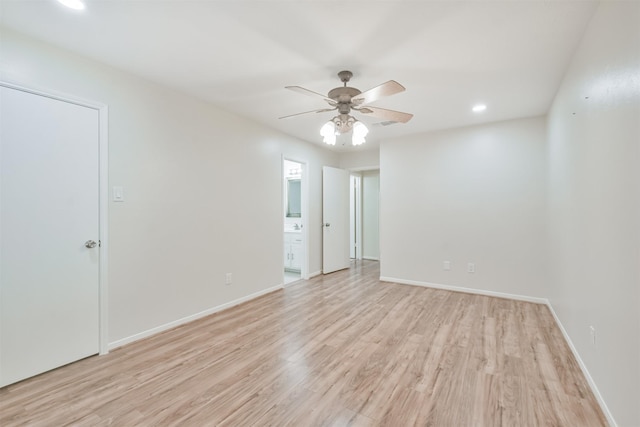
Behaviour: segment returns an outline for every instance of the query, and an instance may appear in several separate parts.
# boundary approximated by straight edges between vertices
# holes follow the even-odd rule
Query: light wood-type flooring
[[[483,296],[380,282],[377,262],[360,262],[351,269],[304,281],[219,313],[120,348],[104,356],[91,357],[0,390],[0,424],[4,426],[217,426],[413,426],[601,426],[607,424],[576,362],[546,306]]]

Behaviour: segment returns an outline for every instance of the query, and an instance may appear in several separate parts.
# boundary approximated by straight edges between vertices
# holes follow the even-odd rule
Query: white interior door
[[[349,251],[349,198],[350,194],[349,183],[349,171],[325,166],[323,170],[323,273],[326,274],[349,267],[350,262]]]
[[[0,87],[0,386],[7,385],[99,352],[99,247],[86,242],[99,240],[99,110],[7,87]]]

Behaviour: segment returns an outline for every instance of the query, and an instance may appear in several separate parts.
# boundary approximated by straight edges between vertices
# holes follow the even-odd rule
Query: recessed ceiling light
[[[472,111],[477,113],[482,112],[486,110],[487,106],[483,104],[478,104],[474,106],[473,105]]]
[[[56,0],[60,3],[69,8],[76,10],[84,10],[85,8],[85,4],[80,0]]]

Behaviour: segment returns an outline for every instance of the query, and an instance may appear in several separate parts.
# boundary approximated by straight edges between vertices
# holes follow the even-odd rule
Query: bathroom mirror
[[[301,182],[300,178],[294,179],[287,178],[287,209],[286,216],[292,218],[301,218]]]

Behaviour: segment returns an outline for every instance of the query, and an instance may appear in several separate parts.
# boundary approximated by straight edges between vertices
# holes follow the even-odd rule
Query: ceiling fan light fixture
[[[364,137],[358,137],[355,135],[353,135],[352,138],[352,145],[354,146],[358,146],[363,144],[366,142]]]
[[[336,145],[336,129],[334,121],[329,121],[324,124],[320,130],[320,134],[323,138],[323,142],[330,145]]]
[[[363,144],[365,142],[365,138],[369,131],[367,127],[363,123],[359,121],[355,121],[353,125],[352,138],[352,144],[355,146]]]

